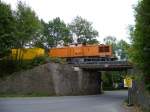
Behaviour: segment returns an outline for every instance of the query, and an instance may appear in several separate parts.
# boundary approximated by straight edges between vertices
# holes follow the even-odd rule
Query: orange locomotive
[[[70,63],[81,62],[98,61],[110,61],[114,59],[112,53],[112,47],[108,45],[104,45],[103,44],[99,45],[84,45],[68,46],[60,48],[54,48],[50,49],[49,54],[52,57],[64,58]]]

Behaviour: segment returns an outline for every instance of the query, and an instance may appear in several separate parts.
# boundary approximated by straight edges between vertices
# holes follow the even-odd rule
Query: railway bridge
[[[90,90],[94,91],[93,94],[96,93],[101,93],[103,91],[102,88],[102,72],[105,71],[118,71],[122,73],[126,74],[130,72],[129,70],[133,68],[132,64],[127,61],[93,61],[89,62],[77,63],[73,64],[74,69],[79,72],[80,77],[79,77],[81,81],[82,85],[89,85],[87,89],[89,92]],[[95,92],[94,90],[95,88]]]

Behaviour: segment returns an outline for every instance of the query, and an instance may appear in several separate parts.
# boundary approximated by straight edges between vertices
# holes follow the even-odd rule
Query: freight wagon
[[[11,55],[13,59],[17,59],[30,60],[36,57],[43,56],[45,54],[45,50],[41,48],[21,48],[17,49],[12,49],[11,51]]]
[[[78,45],[74,46],[71,46],[59,48],[54,48],[50,49],[49,54],[50,57],[55,57],[62,58],[66,59],[68,63],[78,63],[87,62],[94,61],[92,62],[99,61],[111,61],[115,59],[113,56],[112,51],[112,47],[108,45]]]

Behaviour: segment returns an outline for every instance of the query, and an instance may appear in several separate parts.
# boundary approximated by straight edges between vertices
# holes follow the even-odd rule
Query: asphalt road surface
[[[79,96],[69,96],[51,97],[40,97],[22,98],[0,98],[0,112],[125,112],[124,107],[123,109],[122,104],[124,100],[127,96],[127,91],[108,91],[101,95],[97,95]]]

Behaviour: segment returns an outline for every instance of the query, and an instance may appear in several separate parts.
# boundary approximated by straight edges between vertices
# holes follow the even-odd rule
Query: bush
[[[16,67],[16,62],[12,60],[8,60],[5,59],[1,60],[0,61],[0,77],[4,77],[4,76],[12,73],[16,71],[16,69],[18,69],[17,65]]]
[[[23,70],[31,69],[36,66],[37,66],[51,62],[57,63],[61,63],[61,64],[65,63],[65,60],[60,58],[49,58],[51,57],[44,55],[46,56],[40,56],[35,58],[31,60],[20,60],[22,59],[18,60],[14,60],[10,58],[11,59],[5,58],[7,59],[0,60],[0,78],[2,78],[12,74],[12,73],[17,72]]]
[[[37,57],[32,60],[20,60],[6,59],[0,60],[0,78],[2,78],[12,74],[12,73],[17,72],[23,70],[31,69],[32,68],[36,66],[50,62],[50,58],[47,56],[39,56],[41,57]]]
[[[50,58],[47,56],[39,56],[41,57],[37,57],[32,60],[31,63],[32,66],[37,66],[42,64],[46,64],[46,63],[50,62]]]
[[[63,64],[67,61],[65,59],[59,58],[50,58],[50,61],[55,63],[59,63]]]

